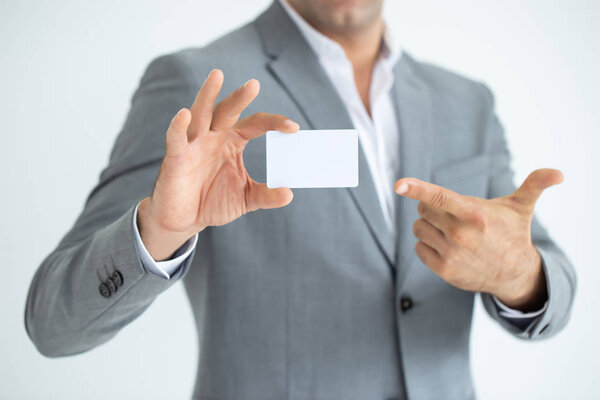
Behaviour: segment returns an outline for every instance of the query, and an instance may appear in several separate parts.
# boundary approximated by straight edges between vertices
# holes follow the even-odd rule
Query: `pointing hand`
[[[532,243],[531,234],[531,225],[536,202],[545,189],[562,182],[563,176],[560,171],[552,169],[542,169],[532,172],[520,187],[510,195],[493,199],[484,199],[461,195],[445,188],[413,178],[402,178],[395,183],[396,193],[419,201],[418,210],[421,217],[414,223],[413,230],[418,240],[415,250],[422,261],[438,275],[450,284],[465,290],[491,293],[507,306],[525,311],[539,309],[547,297],[545,278],[540,255]]]

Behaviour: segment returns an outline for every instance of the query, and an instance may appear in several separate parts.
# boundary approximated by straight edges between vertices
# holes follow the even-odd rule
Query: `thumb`
[[[547,169],[538,169],[529,174],[523,183],[511,196],[514,201],[524,207],[527,211],[532,212],[538,199],[544,190],[551,186],[562,183],[564,178],[562,172],[558,170],[546,168]]]
[[[188,143],[187,130],[191,120],[191,113],[187,108],[182,108],[172,119],[166,133],[166,152],[170,155],[177,156],[184,150]]]
[[[287,205],[292,201],[293,195],[292,191],[288,188],[284,187],[278,188],[268,188],[265,183],[261,183],[251,180],[251,182],[247,194],[247,207],[249,212],[261,209],[279,208]]]

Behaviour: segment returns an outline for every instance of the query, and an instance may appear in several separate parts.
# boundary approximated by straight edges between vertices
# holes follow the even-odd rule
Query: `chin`
[[[287,0],[290,5],[315,27],[342,34],[354,31],[358,31],[375,23],[381,17],[383,0]]]
[[[340,29],[346,31],[359,29],[369,25],[375,21],[380,17],[382,9],[382,0],[309,0],[308,3],[319,3],[315,17],[323,24],[329,26],[330,29]]]

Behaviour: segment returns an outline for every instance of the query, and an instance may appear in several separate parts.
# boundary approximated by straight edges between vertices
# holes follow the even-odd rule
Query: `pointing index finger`
[[[469,214],[469,208],[463,196],[446,188],[414,178],[403,178],[395,182],[394,189],[397,194],[413,199],[422,201],[434,207],[436,207],[448,212],[458,217],[467,217]]]

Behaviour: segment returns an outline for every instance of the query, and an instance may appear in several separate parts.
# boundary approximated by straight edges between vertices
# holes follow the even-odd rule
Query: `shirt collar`
[[[346,58],[344,50],[338,43],[319,32],[306,21],[288,4],[287,0],[278,0],[288,15],[296,25],[299,30],[315,53],[319,59],[333,59]],[[384,30],[380,56],[385,60],[385,62],[388,66],[393,67],[402,54],[401,47],[389,28],[388,24],[384,22]]]

